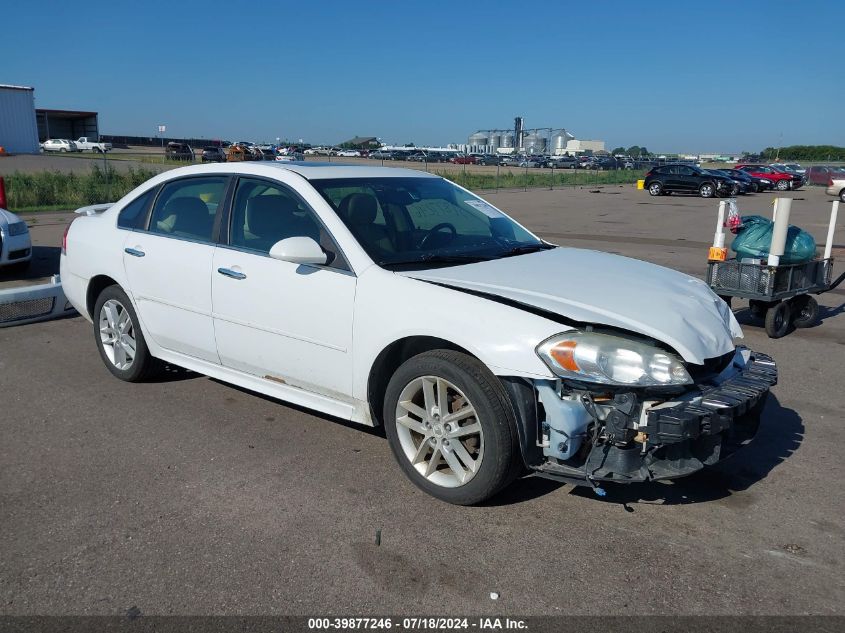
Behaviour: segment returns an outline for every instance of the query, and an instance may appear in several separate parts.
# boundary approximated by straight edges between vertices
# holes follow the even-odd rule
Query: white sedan
[[[65,139],[51,139],[44,141],[41,145],[42,149],[47,152],[58,152],[62,153],[71,152],[76,152],[81,151],[78,147],[75,142]]]
[[[0,207],[0,268],[6,267],[23,268],[28,266],[32,257],[32,247],[30,234],[26,222],[15,214]]]
[[[831,177],[828,182],[828,185],[825,192],[829,195],[838,197],[841,202],[845,203],[845,178],[839,178]]]
[[[360,151],[356,150],[348,149],[342,149],[337,152],[337,157],[361,157]]]
[[[733,343],[742,333],[728,306],[699,279],[637,260],[546,243],[486,201],[440,177],[411,170],[375,167],[265,163],[233,163],[180,168],[156,176],[104,211],[89,210],[69,226],[61,259],[61,276],[67,298],[93,325],[94,340],[107,369],[120,380],[141,381],[167,363],[363,425],[382,425],[401,469],[418,486],[439,499],[461,504],[482,502],[525,473],[597,487],[604,481],[633,482],[681,477],[718,461],[754,435],[766,395],[778,376],[772,359]],[[325,457],[314,446],[314,468]]]

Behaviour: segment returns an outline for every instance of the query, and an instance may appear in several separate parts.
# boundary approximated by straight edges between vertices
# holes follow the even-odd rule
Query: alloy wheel
[[[445,487],[452,488],[465,485],[478,473],[484,455],[484,441],[482,429],[475,408],[463,392],[452,383],[438,376],[421,376],[408,383],[399,396],[395,416],[398,438],[405,456],[416,470],[431,483]]]
[[[103,304],[100,311],[99,320],[100,339],[104,353],[110,362],[119,370],[128,370],[134,362],[136,354],[137,344],[134,331],[134,326],[130,314],[120,302],[114,299],[110,299]]]

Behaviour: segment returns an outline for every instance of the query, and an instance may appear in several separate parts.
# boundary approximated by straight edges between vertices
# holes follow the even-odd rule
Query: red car
[[[477,157],[472,155],[459,155],[449,159],[449,162],[456,164],[477,164]]]
[[[807,171],[807,176],[809,184],[828,186],[831,179],[841,179],[845,178],[845,168],[833,166],[812,166]]]
[[[746,172],[752,177],[766,179],[771,181],[776,189],[780,191],[785,191],[791,189],[797,189],[804,185],[804,180],[801,176],[788,173],[766,165],[752,164],[741,164],[736,166],[736,169]]]

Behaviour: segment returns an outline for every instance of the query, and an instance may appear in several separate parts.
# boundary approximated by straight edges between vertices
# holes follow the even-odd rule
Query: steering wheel
[[[422,250],[426,248],[429,242],[443,229],[447,229],[451,232],[448,240],[444,245],[452,242],[457,234],[456,228],[450,223],[446,222],[442,222],[429,229],[420,242],[419,248]]]

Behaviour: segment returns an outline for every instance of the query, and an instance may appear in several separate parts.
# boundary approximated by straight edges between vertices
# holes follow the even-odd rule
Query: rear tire
[[[791,311],[789,302],[783,301],[768,309],[765,319],[765,328],[769,337],[775,339],[783,337],[789,332],[791,324]]]
[[[816,323],[818,319],[819,309],[818,303],[816,299],[809,295],[800,295],[790,300],[793,319],[792,324],[797,328],[805,328],[810,327]]]
[[[839,198],[841,202],[845,203],[845,190],[844,188],[841,192],[840,190]]]
[[[100,356],[107,368],[115,377],[128,382],[140,382],[152,376],[160,367],[160,362],[151,356],[142,333],[137,315],[126,293],[116,284],[104,289],[97,298],[92,315],[94,323],[93,329],[96,343]]]
[[[648,191],[651,196],[660,196],[663,192],[663,186],[658,182],[651,182],[648,187]]]
[[[512,405],[500,381],[476,358],[452,350],[435,350],[412,357],[400,366],[391,378],[385,395],[383,416],[387,438],[396,459],[408,478],[423,491],[441,500],[458,505],[469,505],[483,502],[499,492],[512,481],[519,472],[520,454]],[[464,411],[464,417],[450,420],[449,416]]]

